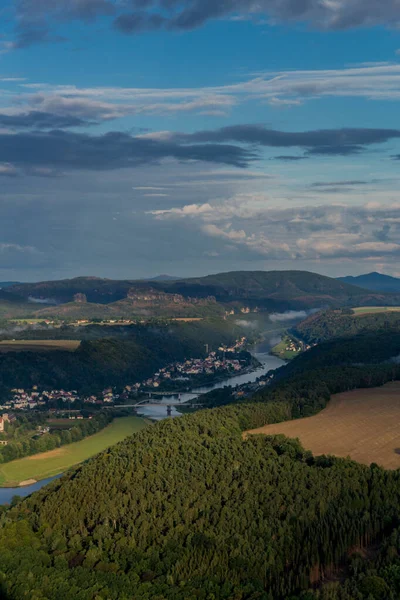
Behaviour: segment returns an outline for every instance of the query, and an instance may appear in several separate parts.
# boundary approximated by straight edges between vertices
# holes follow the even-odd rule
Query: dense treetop
[[[307,342],[316,343],[333,339],[338,338],[355,336],[361,333],[375,332],[379,333],[400,331],[400,312],[374,312],[356,315],[348,309],[333,310],[323,311],[309,317],[294,327],[294,332]]]

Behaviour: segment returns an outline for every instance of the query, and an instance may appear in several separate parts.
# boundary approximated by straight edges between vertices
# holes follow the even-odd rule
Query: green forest
[[[351,309],[339,309],[323,311],[309,317],[294,328],[294,332],[298,335],[305,341],[311,343],[318,343],[338,338],[355,336],[362,333],[375,332],[396,332],[400,331],[400,312],[374,312],[357,315],[355,315]]]
[[[362,600],[398,598],[400,486],[400,471],[386,471],[376,465],[367,467],[346,459],[313,456],[296,441],[279,436],[255,436],[243,441],[242,431],[271,423],[313,414],[324,408],[332,393],[360,387],[372,387],[400,377],[400,366],[394,363],[377,364],[381,352],[371,353],[369,365],[327,365],[332,346],[325,343],[318,348],[321,367],[312,371],[298,368],[248,403],[238,403],[158,423],[104,452],[3,513],[0,532],[0,584],[5,598],[102,600],[281,600],[285,599]],[[319,582],[344,572],[343,579],[325,586]],[[365,340],[352,340],[355,354],[365,347]]]

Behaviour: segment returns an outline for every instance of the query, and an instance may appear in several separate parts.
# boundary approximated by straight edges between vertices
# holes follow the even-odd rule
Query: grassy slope
[[[71,467],[80,463],[142,429],[146,426],[146,420],[136,417],[123,417],[115,420],[103,430],[81,441],[64,446],[54,451],[43,453],[13,461],[0,466],[0,486],[7,487],[17,485],[22,481],[33,479],[39,480],[59,474]]]

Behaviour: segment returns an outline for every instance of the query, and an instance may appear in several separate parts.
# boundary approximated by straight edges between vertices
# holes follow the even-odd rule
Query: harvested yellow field
[[[204,320],[202,319],[204,318],[184,317],[179,317],[177,318],[173,318],[170,320],[181,322],[196,322]]]
[[[273,435],[283,434],[291,438],[299,438],[303,446],[315,455],[329,454],[341,457],[349,457],[356,461],[367,465],[374,462],[388,469],[400,469],[400,382],[393,382],[379,388],[356,390],[333,396],[327,408],[313,417],[270,425],[246,432],[245,436],[259,434]]]
[[[400,312],[400,307],[396,306],[379,307],[375,306],[371,306],[369,307],[360,307],[354,308],[352,309],[355,316],[361,316],[374,313],[383,313]]]
[[[40,352],[54,350],[60,350],[75,351],[80,345],[80,340],[4,340],[0,342],[0,353],[24,351]]]

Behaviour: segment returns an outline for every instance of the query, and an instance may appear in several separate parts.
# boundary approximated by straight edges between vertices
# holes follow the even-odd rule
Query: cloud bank
[[[218,241],[221,252],[237,251],[251,259],[263,257],[269,260],[290,261],[344,261],[361,260],[368,261],[397,260],[400,256],[400,204],[396,203],[390,205],[370,203],[350,206],[338,204],[291,208],[271,208],[269,204],[271,199],[261,193],[259,196],[242,194],[222,202],[151,211],[151,215],[158,220],[184,221],[188,227]]]
[[[254,125],[239,125],[210,131],[201,131],[191,134],[169,133],[135,136],[120,132],[110,132],[100,136],[57,129],[49,131],[32,130],[13,133],[0,133],[0,163],[3,167],[3,174],[16,175],[19,168],[35,168],[55,170],[111,170],[136,167],[171,159],[184,162],[199,161],[245,168],[261,157],[261,148],[299,148],[305,155],[346,156],[363,152],[369,148],[400,138],[400,129],[340,129],[293,132],[277,131]],[[15,127],[29,124],[38,128],[49,122],[46,115],[24,115],[4,118],[6,123]],[[180,210],[206,210],[205,205],[198,207],[192,205]],[[338,182],[335,186],[354,185],[358,181]]]
[[[320,0],[144,0],[127,0],[123,2],[115,0],[16,0],[15,9],[15,17],[17,22],[15,48],[23,48],[36,43],[62,41],[60,37],[52,33],[53,24],[77,20],[89,23],[99,18],[109,18],[115,29],[124,34],[130,35],[148,31],[184,31],[196,29],[215,19],[250,20],[256,23],[301,23],[320,30],[344,30],[359,27],[368,27],[380,25],[395,27],[400,24],[400,14],[397,0]]]

